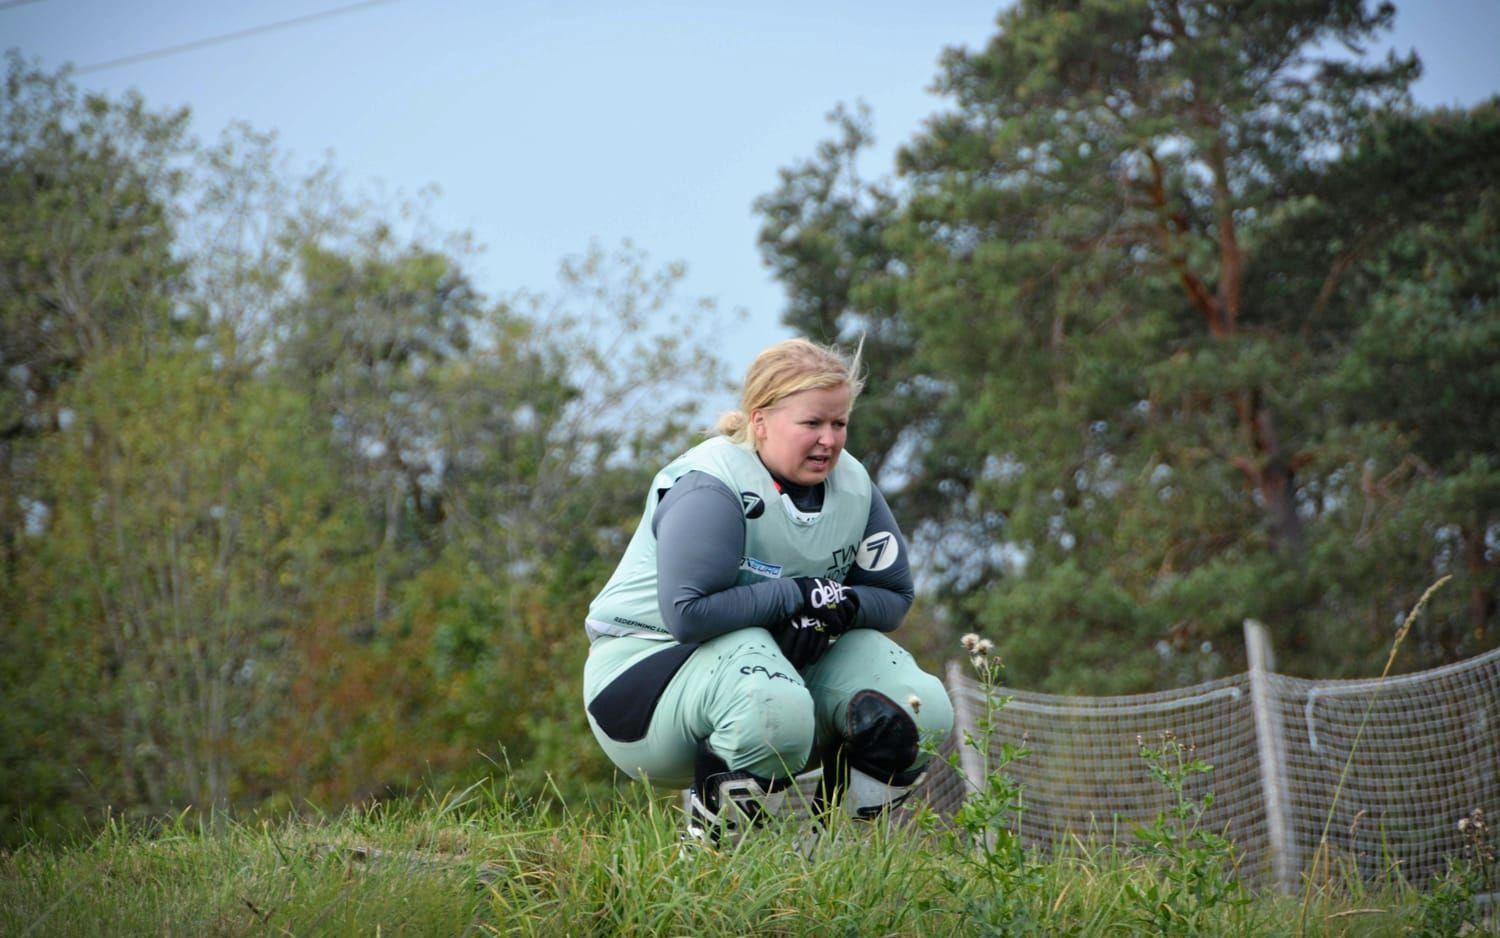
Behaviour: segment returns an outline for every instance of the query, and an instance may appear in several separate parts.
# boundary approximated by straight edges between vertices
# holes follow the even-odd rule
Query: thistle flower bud
[[[974,633],[967,633],[961,639],[962,647],[968,652],[973,653],[980,640],[979,636]]]
[[[980,639],[976,644],[974,651],[977,654],[983,656],[988,655],[993,649],[993,643],[988,639]]]
[[[916,694],[910,694],[907,700],[908,705],[914,714],[919,713],[922,705],[921,699]]]

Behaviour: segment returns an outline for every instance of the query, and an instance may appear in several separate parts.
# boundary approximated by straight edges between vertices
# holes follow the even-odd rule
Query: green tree
[[[1358,564],[1358,579],[1371,585],[1368,609],[1360,610],[1344,596],[1340,604],[1349,620],[1370,622],[1372,632],[1414,601],[1421,587],[1418,575],[1390,580],[1387,570],[1456,574],[1455,588],[1434,596],[1431,623],[1415,635],[1425,661],[1451,660],[1495,644],[1496,604],[1500,597],[1500,452],[1500,364],[1489,351],[1500,339],[1500,186],[1493,185],[1472,201],[1462,197],[1387,241],[1360,273],[1371,282],[1360,318],[1353,326],[1343,355],[1328,376],[1329,400],[1336,401],[1354,431],[1324,444],[1324,461],[1335,466],[1338,486],[1323,486],[1322,500],[1337,499],[1338,539],[1327,547],[1344,564]],[[1489,123],[1490,146],[1500,145],[1500,110],[1490,104],[1472,119]],[[1450,114],[1433,120],[1432,136],[1448,139],[1465,118]]]
[[[899,434],[935,402],[937,394],[912,378],[913,337],[892,310],[889,299],[869,287],[897,261],[884,239],[898,203],[886,184],[864,180],[858,166],[862,151],[872,144],[869,110],[862,105],[855,113],[840,106],[829,116],[840,132],[839,138],[821,143],[815,157],[780,173],[781,186],[756,201],[756,209],[765,219],[759,238],[763,254],[789,295],[784,321],[799,333],[823,342],[863,342],[862,360],[872,379],[871,393],[860,401],[860,419],[852,423],[850,447],[878,478],[892,453],[900,451]]]
[[[387,601],[378,616],[368,602],[340,587],[299,638],[296,709],[307,717],[291,742],[298,755],[286,763],[291,772],[272,785],[299,797],[335,802],[406,789],[423,779],[444,782],[496,769],[474,755],[483,751],[513,771],[516,782],[539,791],[562,764],[591,768],[551,782],[572,795],[608,776],[602,754],[589,744],[580,699],[581,624],[588,600],[608,576],[639,516],[643,487],[658,466],[688,444],[702,389],[718,379],[718,364],[701,345],[704,307],[676,299],[680,268],[651,271],[642,253],[627,246],[616,253],[595,249],[564,264],[559,291],[470,305],[462,317],[472,345],[435,363],[391,402],[365,391],[353,397],[369,413],[394,422],[408,405],[422,404],[421,448],[431,474],[419,481],[444,511],[428,542],[406,537],[371,547]],[[354,310],[381,301],[383,277],[345,280],[337,301]],[[384,525],[383,503],[353,474],[346,481],[378,533]],[[356,388],[370,361],[353,356],[322,375],[343,374],[339,388]],[[417,526],[417,497],[403,490],[394,504],[402,525]],[[336,419],[334,438],[346,461],[359,457]],[[388,549],[402,560],[398,576],[382,557]],[[364,329],[367,319],[350,314],[349,326]]]
[[[0,735],[1,837],[10,838],[16,813],[25,807],[42,823],[52,808],[80,789],[100,765],[85,736],[68,732],[74,714],[97,713],[93,697],[68,694],[76,678],[101,665],[75,607],[48,593],[46,584],[59,581],[41,560],[58,507],[51,499],[48,463],[79,415],[63,403],[68,386],[96,360],[126,346],[181,342],[194,334],[194,323],[177,314],[184,265],[174,255],[169,203],[182,185],[181,168],[188,149],[185,113],[155,113],[135,94],[116,101],[81,93],[62,77],[46,74],[13,52],[6,55],[4,88],[0,90],[0,622],[0,682],[7,698]],[[56,600],[67,614],[47,616],[41,610]],[[68,585],[76,593],[88,580]]]
[[[336,476],[321,436],[313,432],[305,403],[283,385],[224,374],[200,351],[144,356],[134,349],[94,356],[61,394],[61,404],[76,416],[41,458],[50,520],[29,568],[36,600],[22,624],[39,668],[10,690],[24,707],[41,708],[32,724],[32,758],[73,755],[68,787],[88,786],[80,801],[163,813],[186,804],[224,812],[242,797],[240,751],[258,735],[279,732],[286,672],[280,659],[287,637],[328,574],[324,557],[349,540],[350,520],[336,510]]]
[[[336,442],[349,492],[371,515],[376,571],[369,623],[376,624],[389,613],[391,587],[436,553],[446,510],[440,484],[444,458],[436,434],[445,400],[436,392],[443,367],[466,354],[481,300],[450,257],[418,245],[400,246],[389,228],[377,223],[347,254],[310,240],[300,247],[297,273],[304,288],[276,313],[283,337],[275,353],[282,372],[301,388],[325,422],[325,432]]]
[[[346,803],[495,770],[476,755],[503,747],[528,784],[577,761],[587,733],[578,701],[583,609],[628,538],[650,473],[687,444],[703,390],[722,379],[703,338],[714,325],[707,306],[679,300],[680,264],[654,270],[634,247],[568,259],[560,291],[488,300],[471,285],[465,237],[434,238],[419,218],[343,194],[331,170],[291,178],[272,138],[238,126],[207,148],[189,139],[185,113],[155,114],[135,95],[119,101],[78,94],[64,76],[47,76],[11,58],[0,169],[0,434],[5,555],[0,605],[0,840],[96,817],[108,807],[141,814]],[[608,777],[597,752],[593,776],[562,778],[571,791]]]
[[[0,551],[7,582],[14,577],[24,529],[44,507],[28,494],[34,484],[36,442],[59,429],[56,394],[89,356],[122,341],[147,341],[183,330],[184,324],[173,316],[173,300],[181,283],[182,265],[171,253],[173,234],[167,203],[181,188],[187,114],[151,112],[137,94],[115,101],[80,93],[63,79],[45,74],[12,51],[5,56],[5,85],[0,91]]]
[[[834,317],[827,332],[880,323],[877,334],[901,336],[901,380],[934,398],[922,413],[879,427],[886,444],[901,440],[896,508],[932,548],[930,571],[951,600],[947,608],[1000,630],[1015,679],[1059,688],[1136,688],[1189,681],[1221,671],[1237,659],[1239,620],[1252,615],[1272,624],[1291,668],[1316,673],[1357,669],[1383,646],[1392,616],[1416,597],[1438,567],[1453,566],[1437,548],[1452,524],[1483,570],[1470,582],[1493,604],[1494,513],[1478,500],[1430,517],[1419,558],[1356,541],[1346,527],[1366,465],[1384,475],[1407,462],[1410,441],[1387,430],[1420,424],[1399,377],[1384,382],[1394,396],[1355,390],[1356,365],[1344,363],[1353,342],[1368,360],[1377,334],[1367,331],[1372,309],[1410,288],[1437,304],[1471,303],[1455,337],[1494,316],[1479,293],[1435,295],[1410,250],[1400,263],[1387,248],[1494,191],[1498,150],[1493,109],[1449,116],[1414,112],[1405,89],[1419,67],[1414,59],[1348,59],[1394,15],[1389,3],[1020,2],[998,17],[998,32],[984,49],[949,51],[936,84],[954,105],[933,118],[897,159],[905,185],[859,203],[819,190],[863,144],[856,132],[785,178],[767,206],[766,249],[784,275],[812,256],[811,269],[838,268],[848,276],[803,279],[792,314],[824,305]],[[1491,465],[1494,439],[1466,423],[1460,448],[1468,467]],[[1414,350],[1425,370],[1464,365],[1449,339]],[[1489,408],[1489,372],[1481,368],[1466,404],[1475,413]],[[812,231],[834,243],[813,252],[799,235]],[[1383,529],[1378,540],[1388,546],[1411,524]],[[1447,642],[1446,655],[1475,650],[1476,641]],[[857,258],[818,267],[817,256]]]

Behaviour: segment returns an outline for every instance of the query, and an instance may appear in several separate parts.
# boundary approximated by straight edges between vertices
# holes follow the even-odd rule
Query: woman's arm
[[[652,521],[657,542],[658,600],[664,624],[678,642],[702,642],[739,628],[780,624],[796,613],[801,603],[801,592],[791,579],[777,579],[736,586],[745,543],[745,521],[739,496],[721,481],[703,472],[688,472],[660,500]]]
[[[872,486],[869,518],[857,557],[844,581],[859,598],[856,626],[889,632],[897,628],[913,603],[914,589],[907,544],[882,494]]]

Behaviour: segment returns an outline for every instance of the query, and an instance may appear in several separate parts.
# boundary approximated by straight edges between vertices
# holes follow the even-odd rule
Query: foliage
[[[1008,741],[996,742],[997,715],[1011,699],[1000,691],[1003,666],[989,655],[993,643],[972,634],[964,637],[965,648],[977,673],[982,700],[974,731],[964,730],[959,750],[947,758],[959,778],[966,778],[962,748],[968,748],[976,758],[981,781],[979,789],[969,792],[946,826],[930,813],[923,818],[925,829],[942,833],[942,840],[957,860],[956,868],[944,876],[943,885],[950,895],[966,899],[965,916],[990,934],[1041,934],[1041,921],[1035,917],[1028,895],[1039,887],[1041,870],[1020,836],[1020,821],[1024,806],[1020,784],[1006,771],[1013,762],[1026,756],[1025,746]]]
[[[549,934],[991,934],[995,931],[970,911],[986,901],[985,884],[977,880],[961,893],[963,862],[939,842],[907,826],[861,825],[862,834],[829,839],[811,862],[798,852],[795,830],[768,828],[730,853],[679,849],[680,815],[637,785],[595,810],[550,811],[487,779],[466,789],[352,809],[325,819],[211,823],[191,811],[147,828],[113,819],[94,835],[70,844],[33,844],[0,857],[0,931],[10,934],[288,931],[299,934],[373,932]],[[1035,880],[1016,899],[1047,934],[1090,936],[1142,932],[1130,890],[1153,881],[1146,867],[1112,853],[1076,849],[1034,859]],[[1423,899],[1407,888],[1371,893],[1355,880],[1346,892],[1323,899],[1302,935],[1406,935],[1423,923]],[[1241,909],[1205,909],[1201,920],[1212,934],[1281,935],[1297,933],[1298,903],[1269,893]]]
[[[1126,887],[1142,926],[1151,933],[1165,935],[1194,935],[1214,932],[1219,906],[1237,907],[1249,903],[1248,894],[1238,879],[1233,845],[1226,837],[1202,827],[1202,817],[1214,802],[1211,791],[1194,800],[1186,795],[1185,786],[1189,776],[1210,773],[1214,767],[1193,756],[1191,750],[1170,734],[1164,734],[1159,747],[1140,743],[1140,752],[1152,775],[1171,795],[1175,804],[1148,825],[1138,826],[1136,832],[1149,874],[1145,882]]]
[[[466,237],[432,233],[418,204],[385,205],[345,193],[331,167],[291,175],[272,137],[238,126],[207,146],[191,137],[188,114],[86,93],[10,54],[0,104],[0,619],[0,842],[11,844],[125,814],[302,812],[472,781],[496,765],[527,792],[602,793],[611,782],[579,707],[583,609],[628,540],[649,474],[691,441],[702,391],[723,385],[709,342],[713,311],[677,297],[681,266],[653,267],[633,245],[566,259],[555,291],[484,296]],[[988,46],[945,54],[936,86],[949,102],[899,154],[896,179],[862,178],[869,115],[840,109],[837,134],[759,201],[764,255],[788,290],[787,323],[819,339],[863,337],[871,380],[850,445],[874,471],[920,555],[923,624],[990,623],[1014,681],[1057,690],[1120,691],[1199,681],[1237,667],[1241,619],[1269,622],[1287,668],[1310,674],[1365,674],[1427,581],[1455,577],[1414,637],[1413,668],[1493,647],[1500,590],[1500,361],[1487,353],[1500,327],[1500,105],[1424,112],[1406,98],[1415,58],[1349,59],[1390,24],[1388,4],[1024,0],[1003,11]],[[1009,929],[1075,906],[1008,832],[1022,801],[999,772],[958,828],[979,853],[932,861],[933,908],[950,899]],[[615,922],[598,891],[613,861],[665,881],[667,857],[595,848],[577,883],[537,870],[554,903],[582,895],[596,922]],[[841,906],[817,924],[874,931],[911,920]],[[737,922],[805,884],[800,872],[774,881]],[[660,907],[616,923],[698,925]],[[1206,841],[1163,841],[1190,869]],[[990,891],[979,895],[949,875],[969,862]],[[1105,891],[1144,874],[1123,868],[1095,877]],[[1112,916],[1078,908],[1079,931]],[[1018,749],[983,753],[1002,766]]]
[[[295,624],[329,575],[328,555],[346,547],[353,522],[339,511],[335,471],[305,401],[278,384],[236,378],[215,369],[206,354],[188,350],[146,358],[127,348],[93,357],[59,397],[73,419],[41,459],[50,521],[30,571],[42,588],[33,637],[52,647],[47,666],[59,669],[64,701],[92,703],[66,708],[46,731],[87,740],[94,753],[119,752],[118,763],[84,763],[99,774],[90,780],[108,804],[135,805],[159,814],[185,802],[221,811],[243,794],[235,751],[279,722],[283,676],[275,663]],[[42,705],[49,698],[22,690],[21,698]]]
[[[854,422],[897,512],[929,559],[925,572],[955,630],[1001,622],[997,642],[1017,682],[1060,691],[1128,691],[1199,681],[1240,665],[1239,624],[1248,617],[1269,623],[1285,667],[1310,675],[1359,673],[1378,660],[1389,627],[1435,574],[1458,578],[1414,667],[1493,648],[1500,579],[1493,415],[1500,411],[1492,335],[1497,324],[1493,230],[1500,114],[1494,102],[1466,111],[1418,111],[1406,96],[1416,59],[1357,57],[1395,15],[1389,3],[1019,2],[1003,12],[986,47],[947,52],[936,85],[949,104],[898,152],[897,180],[865,181],[855,171],[870,137],[861,117],[837,112],[838,134],[761,200],[763,253],[790,293],[787,323],[823,336],[870,335],[872,379],[883,401]]]
[[[474,777],[500,764],[535,791],[561,783],[573,795],[609,784],[578,704],[583,610],[632,530],[649,474],[689,443],[702,391],[722,380],[703,339],[714,311],[676,296],[680,264],[655,270],[634,246],[566,259],[556,292],[487,299],[471,283],[467,240],[427,233],[419,205],[393,210],[346,195],[329,167],[292,178],[272,138],[239,126],[208,147],[189,137],[186,113],[155,114],[138,98],[88,97],[12,55],[8,60],[0,159],[0,536],[4,549],[1,640],[0,840],[9,843],[98,821],[108,810],[162,817],[190,805],[210,816],[329,807]]]
[[[1499,882],[1495,849],[1483,808],[1477,808],[1457,823],[1465,842],[1464,855],[1450,858],[1447,873],[1434,882],[1419,903],[1420,916],[1415,933],[1424,936],[1441,936],[1467,934],[1468,930],[1484,928],[1485,909],[1480,903],[1480,897],[1492,897]]]

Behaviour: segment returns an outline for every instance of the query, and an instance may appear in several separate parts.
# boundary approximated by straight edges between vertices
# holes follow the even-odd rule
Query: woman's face
[[[847,439],[847,424],[852,402],[850,390],[846,384],[831,388],[803,391],[784,398],[771,408],[751,411],[751,422],[758,451],[764,464],[775,474],[786,480],[802,485],[815,485],[825,480],[837,462]]]

